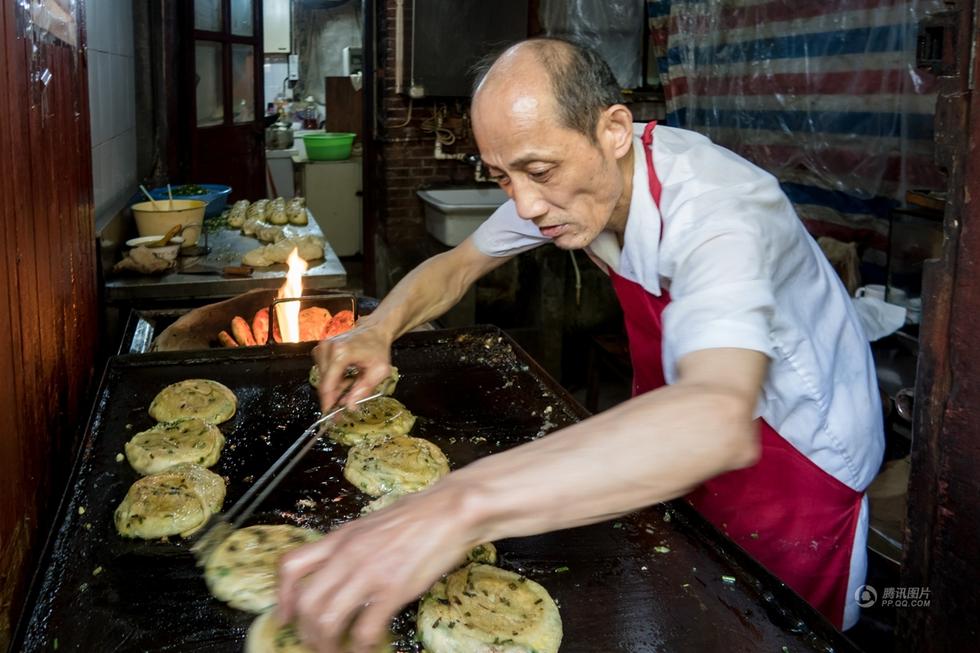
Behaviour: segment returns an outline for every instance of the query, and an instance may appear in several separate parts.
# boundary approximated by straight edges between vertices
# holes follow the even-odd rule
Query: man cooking
[[[365,396],[388,374],[390,344],[403,333],[446,312],[482,276],[519,253],[548,242],[564,249],[583,249],[608,274],[624,312],[634,370],[634,398],[610,410],[523,446],[477,461],[383,511],[361,518],[286,557],[281,567],[280,612],[297,620],[304,638],[326,651],[338,650],[342,638],[365,651],[383,635],[393,614],[424,591],[476,544],[608,520],[649,505],[682,496],[839,627],[850,627],[858,617],[854,594],[865,578],[867,514],[865,491],[880,466],[883,430],[871,353],[844,288],[771,175],[693,132],[654,124],[634,125],[610,69],[593,51],[556,39],[531,39],[509,48],[478,80],[472,103],[473,128],[484,165],[511,198],[461,245],[416,267],[356,329],[317,346],[323,408],[337,401],[345,369],[354,365],[362,371],[347,404]]]

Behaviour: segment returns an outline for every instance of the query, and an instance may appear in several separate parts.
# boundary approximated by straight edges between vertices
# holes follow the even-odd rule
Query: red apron
[[[759,419],[762,453],[759,462],[751,467],[723,474],[706,482],[686,498],[704,516],[828,618],[839,629],[842,625],[849,575],[851,554],[863,496],[824,471],[800,452],[763,420]],[[662,314],[671,297],[664,289],[659,297],[649,293],[639,284],[624,278],[610,270],[610,276],[623,309],[634,373],[633,396],[665,386],[662,357]],[[652,161],[651,145],[655,122],[646,126],[643,139],[653,201],[660,206],[661,186]]]

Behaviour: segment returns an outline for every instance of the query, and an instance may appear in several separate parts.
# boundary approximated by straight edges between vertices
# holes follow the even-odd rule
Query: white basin
[[[439,241],[450,246],[456,246],[462,242],[508,198],[505,192],[498,188],[453,188],[449,189],[431,189],[421,190],[416,193],[425,203],[425,221],[427,230]]]

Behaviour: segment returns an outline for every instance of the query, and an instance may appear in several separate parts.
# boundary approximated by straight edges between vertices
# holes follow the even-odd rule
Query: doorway
[[[184,44],[178,115],[184,154],[178,168],[188,182],[225,184],[232,187],[231,199],[256,200],[265,197],[265,166],[263,107],[263,86],[260,82],[262,67],[262,25],[260,0],[184,0],[179,22]]]

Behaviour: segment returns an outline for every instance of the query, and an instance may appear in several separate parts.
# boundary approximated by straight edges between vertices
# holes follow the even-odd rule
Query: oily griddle
[[[211,597],[185,541],[133,541],[117,536],[111,515],[137,475],[125,461],[115,461],[128,437],[154,423],[145,410],[157,392],[170,383],[189,378],[212,378],[230,387],[240,399],[236,417],[220,426],[228,441],[215,471],[228,479],[227,508],[319,413],[315,393],[308,383],[309,343],[240,350],[165,353],[116,357],[109,363],[68,489],[32,587],[12,650],[143,651],[240,651],[252,615],[232,609]],[[853,650],[850,643],[808,606],[680,501],[609,522],[533,537],[497,542],[501,565],[540,582],[559,603],[565,634],[561,652]],[[419,417],[412,434],[432,440],[444,450],[455,468],[587,417],[587,413],[504,333],[490,326],[408,334],[397,343],[392,356],[402,375],[395,396]],[[369,500],[341,477],[346,448],[327,441],[317,444],[249,523],[288,523],[325,531],[356,516]],[[397,651],[414,651],[414,602],[396,619]],[[603,461],[596,460],[597,473],[604,473]]]

